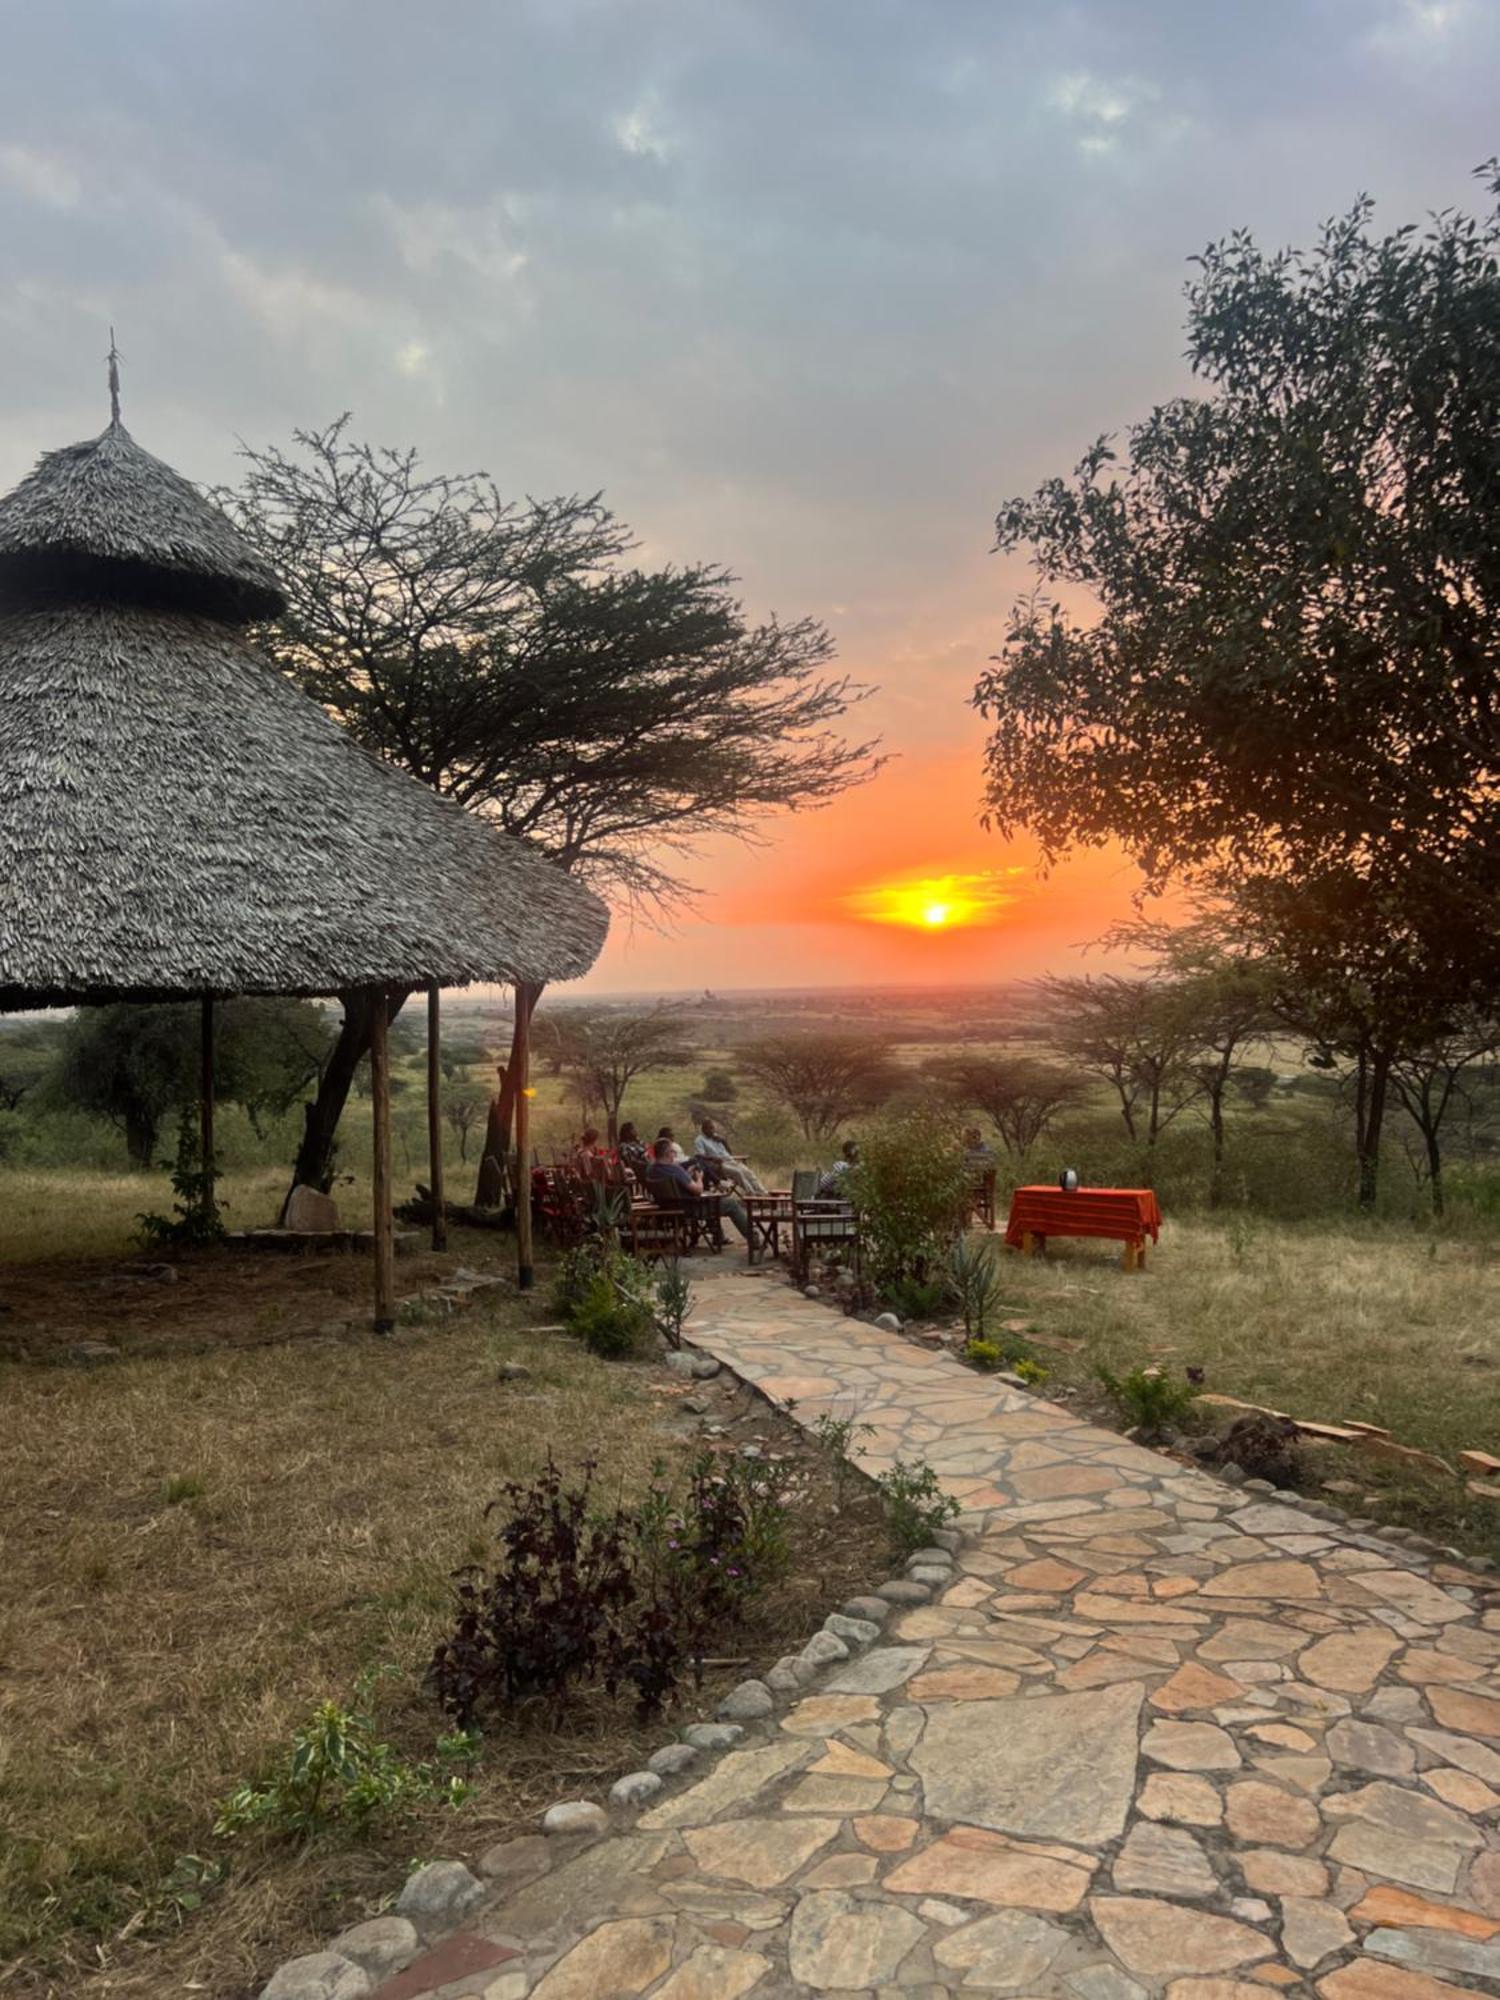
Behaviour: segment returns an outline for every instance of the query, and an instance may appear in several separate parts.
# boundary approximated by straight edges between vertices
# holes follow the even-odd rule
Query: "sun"
[[[1020,870],[965,874],[935,875],[872,885],[846,894],[842,899],[845,909],[863,921],[900,926],[930,933],[945,933],[1003,922],[1005,912],[1019,899],[1010,879]]]

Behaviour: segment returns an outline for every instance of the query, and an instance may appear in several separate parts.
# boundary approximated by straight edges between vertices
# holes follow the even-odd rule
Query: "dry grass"
[[[1266,1223],[1170,1222],[1144,1276],[1124,1275],[1110,1244],[1057,1241],[1043,1260],[1004,1257],[1005,1298],[1038,1330],[1038,1352],[1057,1379],[1086,1385],[1099,1362],[1120,1373],[1139,1363],[1204,1367],[1209,1389],[1334,1424],[1346,1417],[1388,1427],[1397,1439],[1452,1460],[1466,1446],[1493,1450],[1500,1433],[1500,1259],[1493,1244],[1439,1236],[1391,1222],[1297,1227]],[[1399,1480],[1368,1457],[1338,1449],[1321,1455],[1323,1477],[1356,1479],[1367,1491],[1370,1511],[1421,1522],[1500,1555],[1500,1508],[1466,1494],[1460,1482]],[[1048,1333],[1085,1342],[1079,1354],[1045,1346]],[[1363,1495],[1348,1498],[1356,1512],[1367,1504]]]
[[[387,1830],[365,1846],[297,1852],[213,1840],[212,1801],[264,1767],[320,1698],[347,1697],[362,1666],[389,1661],[399,1672],[381,1693],[383,1730],[406,1755],[429,1755],[440,1722],[420,1690],[420,1670],[445,1619],[447,1572],[483,1549],[482,1509],[504,1479],[529,1472],[550,1448],[563,1464],[595,1453],[608,1491],[639,1492],[655,1456],[683,1454],[682,1385],[651,1364],[601,1365],[566,1337],[532,1332],[515,1303],[490,1317],[401,1333],[389,1342],[315,1343],[122,1362],[99,1372],[5,1367],[7,1433],[0,1480],[7,1557],[0,1592],[0,1990],[21,1995],[138,1997],[191,1988],[215,2000],[252,1995],[271,1964],[381,1905],[413,1854],[475,1854],[556,1797],[599,1788],[668,1732],[643,1732],[620,1707],[590,1707],[562,1734],[536,1723],[495,1739],[468,1805]],[[809,1630],[831,1601],[879,1577],[884,1537],[871,1509],[833,1522],[823,1484],[795,1525],[794,1571],[740,1641],[762,1659]],[[229,1882],[176,1932],[159,1890],[177,1855],[228,1857]],[[767,1430],[742,1391],[717,1391],[738,1438]],[[530,1378],[502,1385],[497,1363],[524,1359]]]

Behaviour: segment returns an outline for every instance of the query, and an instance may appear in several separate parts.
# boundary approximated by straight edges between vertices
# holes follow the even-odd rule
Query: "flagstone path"
[[[435,1984],[415,1966],[381,1995],[469,2000],[772,2000],[804,1994],[910,2000],[989,1993],[1085,2000],[1265,2000],[1269,1986],[1334,2000],[1443,2000],[1461,1990],[1500,1992],[1500,1595],[1494,1579],[1332,1523],[1292,1497],[1236,1490],[924,1349],[837,1315],[766,1276],[728,1274],[699,1281],[689,1337],[807,1425],[825,1410],[874,1425],[864,1462],[923,1457],[962,1504],[972,1533],[955,1559],[936,1551],[826,1677],[745,1733],[742,1745],[591,1845],[531,1836],[490,1858],[505,1887],[465,1928],[473,1957]]]

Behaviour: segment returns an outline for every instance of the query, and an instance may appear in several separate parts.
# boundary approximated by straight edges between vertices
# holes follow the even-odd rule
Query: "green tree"
[[[1164,976],[1050,976],[1039,983],[1047,1012],[1050,1039],[1059,1053],[1079,1070],[1097,1077],[1113,1089],[1128,1136],[1153,1148],[1161,1134],[1199,1094],[1201,1085],[1192,1065],[1197,1035],[1182,984]]]
[[[736,1053],[742,1072],[759,1082],[771,1097],[793,1113],[809,1141],[826,1142],[849,1120],[884,1103],[901,1083],[901,1072],[887,1051],[867,1036],[830,1030],[780,1035],[748,1043]]]
[[[374,448],[351,438],[346,417],[320,431],[296,433],[292,450],[250,450],[241,490],[216,496],[289,588],[290,610],[267,636],[275,661],[371,749],[534,845],[620,902],[650,914],[688,894],[683,865],[706,834],[752,836],[766,814],[823,805],[879,768],[872,743],[846,741],[837,725],[868,690],[828,670],[833,643],[816,620],[751,619],[728,572],[708,563],[648,570],[630,566],[631,536],[595,495],[510,503],[486,476],[428,474],[414,452]],[[346,995],[343,1030],[308,1118],[295,1176],[326,1183],[338,1119],[369,1034],[366,998]],[[514,1063],[508,1065],[485,1152],[507,1147]]]
[[[618,1137],[621,1107],[628,1089],[641,1075],[689,1063],[693,1054],[676,1009],[660,1007],[645,1011],[568,1007],[539,1017],[536,1025],[537,1047],[555,1071],[570,1081],[586,1116],[596,1104],[606,1117],[608,1142],[613,1145]]]
[[[1024,1155],[1048,1132],[1061,1112],[1077,1104],[1085,1092],[1078,1075],[1036,1058],[999,1055],[939,1057],[927,1065],[929,1073],[958,1108],[977,1110],[990,1118],[1007,1152],[1017,1156]]]
[[[69,1022],[48,1087],[57,1099],[115,1125],[124,1135],[131,1162],[144,1169],[155,1163],[160,1126],[169,1113],[194,1100],[200,1087],[200,1010],[196,1004],[124,1004],[80,1009]],[[235,999],[216,1008],[215,1098],[244,1107],[259,1132],[263,1118],[285,1112],[316,1078],[333,1038],[326,1016],[310,1002],[278,999]]]
[[[1481,218],[1454,211],[1378,236],[1367,199],[1327,226],[1313,250],[1267,253],[1241,232],[1206,250],[1188,287],[1188,357],[1206,392],[1168,401],[1117,441],[1100,438],[1074,472],[999,511],[998,548],[1032,550],[1038,582],[1014,610],[1002,651],[975,696],[994,726],[987,753],[987,817],[999,830],[1032,829],[1049,854],[1119,840],[1157,886],[1183,876],[1238,899],[1251,892],[1262,929],[1279,909],[1293,946],[1267,938],[1279,957],[1302,960],[1335,903],[1396,928],[1453,1005],[1480,1004],[1500,987],[1500,716],[1495,700],[1500,580],[1500,184],[1494,162],[1480,171],[1492,202]],[[1361,1137],[1361,1198],[1373,1201],[1390,1054],[1374,1050]],[[1411,989],[1419,1015],[1434,994],[1427,978]],[[1311,914],[1284,891],[1313,884]]]
[[[923,1108],[879,1121],[862,1137],[860,1162],[844,1179],[844,1190],[860,1221],[861,1242],[877,1284],[885,1290],[906,1280],[925,1284],[946,1260],[962,1232],[969,1188],[969,1174],[957,1122],[951,1115]]]

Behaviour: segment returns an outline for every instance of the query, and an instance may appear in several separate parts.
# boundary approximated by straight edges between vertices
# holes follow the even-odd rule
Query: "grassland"
[[[392,1341],[314,1342],[117,1363],[96,1372],[0,1365],[7,1414],[0,1491],[6,1558],[0,1589],[0,1992],[129,2000],[188,1990],[221,2000],[254,1994],[271,1964],[380,1906],[414,1855],[477,1854],[556,1798],[595,1792],[671,1733],[634,1723],[628,1704],[588,1704],[563,1727],[524,1717],[486,1752],[473,1796],[456,1815],[436,1805],[361,1844],[301,1849],[213,1838],[213,1801],[263,1770],[319,1700],[349,1698],[362,1668],[391,1667],[379,1690],[381,1728],[404,1756],[429,1757],[442,1721],[419,1682],[448,1607],[448,1572],[487,1549],[483,1510],[506,1479],[528,1474],[550,1449],[564,1466],[596,1455],[607,1495],[642,1493],[657,1457],[680,1462],[695,1426],[678,1409],[684,1386],[652,1363],[601,1365],[568,1337],[534,1330],[544,1310],[511,1302],[488,1317],[399,1333]],[[834,1513],[827,1477],[812,1463],[808,1505],[796,1509],[792,1570],[732,1638],[732,1649],[767,1664],[843,1597],[879,1578],[888,1552],[870,1501]],[[185,1855],[229,1867],[200,1910],[186,1913],[172,1897],[173,1866]],[[715,1411],[740,1439],[771,1433],[744,1393],[718,1388]],[[524,1362],[529,1378],[500,1381],[505,1360]],[[706,1684],[700,1701],[710,1707],[732,1668]]]

